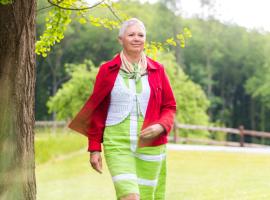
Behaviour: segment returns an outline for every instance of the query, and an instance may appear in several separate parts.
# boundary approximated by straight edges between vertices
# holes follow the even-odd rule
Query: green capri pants
[[[149,147],[137,148],[137,142],[143,120],[142,116],[139,117],[137,121],[137,138],[132,138],[130,132],[130,126],[133,119],[130,115],[123,121],[116,125],[106,127],[104,133],[103,142],[105,159],[113,181],[117,198],[118,199],[132,193],[136,193],[140,196],[140,200],[165,200],[166,171],[166,145],[164,145]]]

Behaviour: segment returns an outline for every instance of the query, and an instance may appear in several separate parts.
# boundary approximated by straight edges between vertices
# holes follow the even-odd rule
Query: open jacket
[[[103,141],[103,136],[107,114],[110,102],[110,94],[112,89],[121,65],[120,55],[118,54],[111,60],[101,65],[95,81],[93,92],[79,112],[70,123],[68,127],[88,137],[88,151],[101,151],[101,144]],[[165,130],[159,137],[153,139],[147,146],[156,146],[167,143],[167,137],[173,125],[176,109],[176,101],[163,66],[159,63],[147,57],[147,67],[148,79],[150,87],[150,97],[141,131],[148,126],[157,123],[162,125]]]

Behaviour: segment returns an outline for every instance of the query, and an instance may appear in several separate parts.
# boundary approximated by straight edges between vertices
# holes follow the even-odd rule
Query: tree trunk
[[[14,0],[12,4],[6,5],[0,5],[0,199],[9,200],[31,200],[36,199],[35,165],[34,148],[34,94],[36,77],[34,45],[35,45],[35,28],[36,0]]]

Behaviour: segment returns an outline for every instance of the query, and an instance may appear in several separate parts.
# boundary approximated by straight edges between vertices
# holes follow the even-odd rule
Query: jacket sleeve
[[[103,133],[104,125],[100,124],[105,120],[106,116],[105,117],[106,112],[103,112],[105,108],[99,105],[97,105],[96,101],[99,100],[102,102],[99,104],[103,104],[102,100],[100,98],[104,94],[102,94],[104,91],[100,89],[103,88],[104,80],[106,72],[106,69],[102,66],[101,66],[96,77],[95,83],[94,84],[94,88],[92,93],[84,105],[68,126],[70,128],[88,137],[88,151],[101,151],[102,133]]]
[[[165,130],[165,134],[168,135],[174,124],[174,120],[176,111],[176,101],[171,87],[170,82],[166,73],[164,67],[162,67],[161,70],[162,91],[161,101],[160,116],[158,123],[162,125],[163,126]]]
[[[94,151],[101,151],[101,144],[103,141],[103,136],[108,109],[109,103],[108,104],[110,96],[108,94],[105,98],[95,110],[94,109],[92,120],[91,118],[90,127],[88,133],[88,150],[89,152]]]

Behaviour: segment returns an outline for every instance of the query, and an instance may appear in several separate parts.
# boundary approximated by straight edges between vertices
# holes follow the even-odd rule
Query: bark
[[[35,164],[34,149],[34,95],[36,76],[34,47],[35,43],[35,28],[36,0],[14,0],[12,4],[8,5],[0,5],[0,199],[8,200],[10,199],[31,200],[36,199]]]

